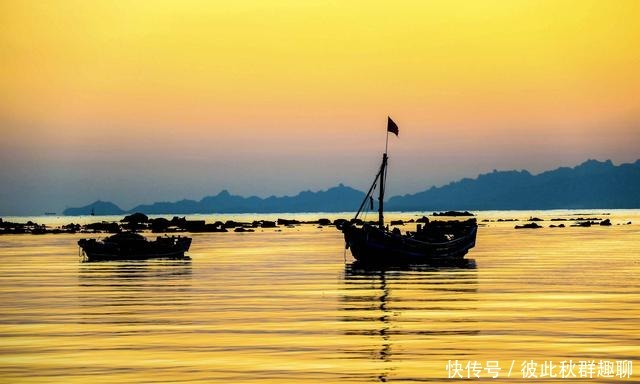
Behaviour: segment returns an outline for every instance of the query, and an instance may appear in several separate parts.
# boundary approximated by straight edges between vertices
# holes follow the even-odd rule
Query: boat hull
[[[82,240],[78,242],[82,252],[83,261],[91,262],[96,261],[138,260],[157,258],[185,258],[185,253],[189,250],[191,243],[191,238],[186,237],[159,238],[155,241],[151,241],[120,243],[101,242],[94,239]]]
[[[449,241],[437,242],[421,241],[410,236],[397,234],[371,226],[358,227],[353,225],[348,225],[341,229],[344,234],[346,245],[355,259],[362,263],[385,264],[415,264],[438,265],[453,265],[461,262],[470,249],[474,247],[477,233],[477,226],[472,227],[454,237]]]
[[[124,253],[105,253],[98,251],[83,251],[84,261],[88,262],[103,261],[133,260],[144,260],[156,258],[172,258],[170,259],[186,258],[185,251],[176,251],[160,253],[134,253],[130,254]]]

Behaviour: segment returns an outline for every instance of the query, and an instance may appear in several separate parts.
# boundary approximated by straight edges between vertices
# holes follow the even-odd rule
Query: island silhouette
[[[640,159],[632,163],[615,165],[610,161],[588,160],[575,167],[562,167],[535,175],[525,170],[496,171],[479,175],[476,179],[466,178],[438,187],[434,186],[421,192],[391,197],[385,203],[386,210],[392,211],[544,209],[621,208],[640,208]],[[118,215],[126,213],[140,212],[148,214],[243,213],[318,212],[339,212],[350,211],[361,202],[365,193],[354,188],[341,184],[323,191],[303,191],[294,196],[246,197],[231,194],[226,189],[216,195],[204,197],[200,201],[185,199],[173,202],[159,202],[139,205],[128,210],[124,210],[112,202],[98,201],[81,207],[64,209],[63,215]]]

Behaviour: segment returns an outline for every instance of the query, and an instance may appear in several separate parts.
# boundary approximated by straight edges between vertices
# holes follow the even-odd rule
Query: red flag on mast
[[[396,123],[389,117],[388,118],[388,122],[387,131],[393,133],[394,133],[397,137],[399,133],[399,129]]]

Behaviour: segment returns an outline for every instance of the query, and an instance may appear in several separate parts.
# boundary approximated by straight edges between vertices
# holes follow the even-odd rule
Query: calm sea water
[[[523,366],[540,377],[545,362],[551,362],[560,381],[560,363],[572,361],[575,382],[640,381],[640,211],[585,211],[482,212],[479,219],[540,217],[547,219],[582,214],[612,219],[613,227],[513,230],[514,223],[487,223],[479,229],[477,245],[467,257],[476,261],[469,268],[382,270],[366,270],[353,265],[350,253],[345,254],[341,234],[333,228],[317,228],[311,225],[275,232],[194,234],[190,261],[168,261],[79,263],[76,241],[84,235],[9,235],[0,237],[0,382],[129,383],[138,382],[321,383],[344,382],[439,382],[453,376],[489,378],[500,368],[498,378],[504,382],[537,380],[523,377]],[[69,218],[37,218],[39,222],[67,223]],[[585,370],[593,360],[594,371],[580,379],[580,364]],[[626,368],[633,371],[626,380],[614,376]],[[412,218],[415,214],[403,213],[388,218]],[[276,215],[289,218],[309,218],[304,215]],[[78,218],[81,223],[96,219]]]

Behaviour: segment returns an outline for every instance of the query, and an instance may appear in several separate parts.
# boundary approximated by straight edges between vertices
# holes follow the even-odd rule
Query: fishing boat
[[[372,184],[361,204],[353,220],[342,222],[338,227],[344,233],[345,247],[350,250],[354,258],[361,263],[406,265],[408,264],[447,265],[459,264],[465,261],[464,257],[475,244],[478,224],[474,218],[462,221],[457,220],[443,221],[430,221],[426,219],[423,223],[417,224],[416,231],[403,234],[397,227],[392,230],[385,226],[384,215],[384,199],[389,156],[387,154],[389,132],[393,133],[398,136],[399,128],[389,116],[387,127],[387,138],[381,164]],[[373,207],[373,193],[378,185],[378,220],[375,224],[364,222],[361,226],[362,220],[357,219],[367,204]]]
[[[184,254],[189,250],[192,239],[185,236],[159,236],[153,241],[148,240],[143,236],[139,234],[131,232],[121,232],[101,240],[91,239],[82,239],[78,241],[84,261],[128,260],[140,260],[154,258],[185,258]]]

